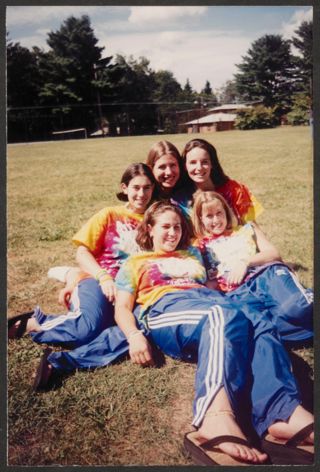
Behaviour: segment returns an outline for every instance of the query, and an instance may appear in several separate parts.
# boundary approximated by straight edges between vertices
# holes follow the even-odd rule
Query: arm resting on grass
[[[248,262],[248,267],[252,267],[265,264],[269,262],[282,261],[280,254],[276,247],[270,242],[268,240],[263,232],[255,222],[253,225],[255,233],[257,245],[259,252],[252,256]]]
[[[147,365],[153,365],[152,352],[151,347],[143,333],[137,328],[136,320],[132,312],[135,300],[135,298],[131,293],[120,290],[117,293],[115,308],[115,320],[116,322],[127,338],[129,345],[129,352],[132,362],[138,364],[146,366]]]

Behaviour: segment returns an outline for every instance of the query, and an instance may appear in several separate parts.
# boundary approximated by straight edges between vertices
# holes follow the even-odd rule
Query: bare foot
[[[224,435],[231,435],[239,438],[246,439],[240,428],[236,422],[232,411],[224,410],[218,412],[209,412],[205,417],[201,426],[198,431],[200,436],[207,440]],[[246,462],[251,462],[256,464],[265,462],[268,458],[267,454],[263,453],[255,448],[230,442],[223,442],[219,444],[219,449],[234,458],[242,460]]]
[[[314,416],[300,405],[299,404],[287,422],[279,421],[275,423],[268,428],[268,432],[275,438],[282,439],[290,439],[295,434],[306,426],[314,422]],[[313,431],[305,441],[306,443],[310,444],[314,444],[314,434]]]

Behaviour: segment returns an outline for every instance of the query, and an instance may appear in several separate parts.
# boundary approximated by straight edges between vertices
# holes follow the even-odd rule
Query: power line
[[[60,105],[38,105],[34,106],[12,107],[8,107],[7,110],[8,112],[12,111],[21,110],[35,110],[59,108],[63,109],[64,108],[80,108],[97,107],[98,103],[68,103]],[[132,106],[143,105],[171,105],[175,106],[182,105],[194,105],[194,101],[188,102],[166,102],[162,101],[160,102],[110,102],[106,103],[106,102],[101,103],[101,106],[108,107],[125,105],[127,106],[134,105]]]
[[[46,109],[62,108],[76,108],[95,107],[99,106],[96,102],[92,104],[73,104],[51,105],[34,106],[14,107],[8,107],[7,110],[8,112],[12,111],[21,110]],[[144,102],[138,101],[140,102],[121,102],[101,103],[101,106],[119,106],[124,105],[128,106],[132,105],[136,106],[137,105],[174,105],[172,106],[181,105],[191,105],[195,102],[167,102],[163,101],[159,102]]]

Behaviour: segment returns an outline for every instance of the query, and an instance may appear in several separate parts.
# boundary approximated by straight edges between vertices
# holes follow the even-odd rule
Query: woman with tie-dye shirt
[[[146,163],[152,170],[159,187],[159,198],[168,199],[172,198],[181,186],[182,182],[183,166],[183,162],[178,150],[170,141],[163,140],[153,144],[147,155]]]
[[[267,455],[251,446],[247,441],[236,421],[236,416],[244,409],[245,393],[251,392],[246,401],[252,403],[252,423],[258,434],[264,437],[268,432],[268,438],[265,442],[266,447],[271,443],[276,449],[284,438],[290,438],[302,428],[308,441],[313,442],[313,415],[301,407],[299,396],[286,353],[280,341],[274,334],[274,329],[266,314],[253,324],[238,305],[234,305],[223,293],[210,290],[203,285],[206,277],[200,253],[197,248],[190,249],[190,232],[179,207],[167,202],[155,202],[146,212],[142,223],[138,229],[137,241],[140,247],[146,251],[132,256],[123,264],[116,277],[117,293],[115,319],[126,337],[132,362],[145,366],[154,364],[150,340],[166,354],[174,358],[197,362],[193,424],[197,430],[186,434],[184,443],[187,450],[198,463],[204,465],[224,464],[237,465],[246,463],[259,464],[267,461]],[[312,464],[313,456],[312,452],[306,454],[288,448],[282,452],[288,461],[305,460]],[[135,314],[135,303],[142,305]],[[252,381],[248,374],[252,369]]]
[[[191,216],[193,204],[193,195],[198,190],[204,191],[209,190],[216,191],[224,197],[232,209],[240,225],[249,221],[255,221],[258,216],[262,213],[263,207],[255,197],[244,184],[237,182],[226,175],[219,161],[215,147],[210,143],[203,139],[191,139],[185,146],[181,154],[182,159],[184,163],[183,189],[174,196],[175,200],[178,202],[185,214]]]
[[[239,303],[243,302],[248,307],[255,306],[260,302],[260,311],[268,309],[270,317],[283,341],[293,342],[311,340],[313,336],[313,291],[302,286],[296,276],[282,260],[278,251],[275,247],[266,237],[259,227],[252,222],[238,226],[232,211],[223,196],[213,191],[197,191],[194,197],[194,202],[192,219],[197,239],[194,244],[200,249],[206,269],[208,279],[207,286],[214,289],[225,292],[230,299]]]
[[[25,332],[30,332],[34,341],[41,343],[51,343],[75,347],[84,345],[93,339],[107,327],[114,325],[114,300],[116,291],[114,281],[116,275],[122,263],[128,256],[137,252],[139,248],[135,240],[137,226],[142,221],[144,212],[148,206],[152,198],[156,183],[151,170],[145,163],[131,164],[123,174],[120,185],[122,190],[117,195],[118,199],[128,202],[123,206],[111,206],[103,209],[90,218],[87,222],[75,235],[72,240],[78,247],[77,252],[77,259],[80,269],[64,267],[57,268],[60,272],[60,278],[68,283],[60,294],[60,301],[65,303],[70,311],[65,315],[55,316],[46,316],[37,306],[33,312],[9,320],[9,337],[19,337]]]

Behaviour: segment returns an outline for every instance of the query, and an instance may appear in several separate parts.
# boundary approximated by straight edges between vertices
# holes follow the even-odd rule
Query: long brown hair
[[[140,247],[145,250],[153,250],[153,241],[149,233],[148,225],[152,227],[156,224],[158,217],[167,211],[172,211],[178,215],[181,223],[182,235],[176,249],[187,249],[193,236],[192,228],[190,224],[184,216],[180,208],[168,200],[166,201],[158,201],[153,203],[145,212],[143,220],[138,227],[136,239],[137,242]]]
[[[169,154],[173,156],[176,160],[179,168],[180,174],[179,178],[175,186],[175,190],[180,187],[184,171],[184,166],[183,161],[179,152],[177,148],[171,142],[164,140],[154,143],[149,152],[146,160],[146,164],[152,169],[153,169],[158,159],[165,155]]]
[[[186,163],[187,153],[193,149],[198,147],[206,151],[209,155],[212,168],[211,170],[210,177],[214,185],[217,186],[223,185],[229,178],[224,172],[218,158],[216,149],[212,144],[205,140],[200,138],[190,140],[185,146],[181,154],[182,159],[184,164],[184,184],[190,184],[195,185],[191,178],[190,178],[186,169]]]
[[[155,198],[156,181],[150,167],[143,163],[134,163],[128,166],[122,175],[120,183],[128,186],[130,182],[134,177],[139,176],[146,176],[150,181],[150,182],[154,187],[153,198]],[[127,195],[122,191],[116,194],[117,198],[122,201],[128,201]]]

